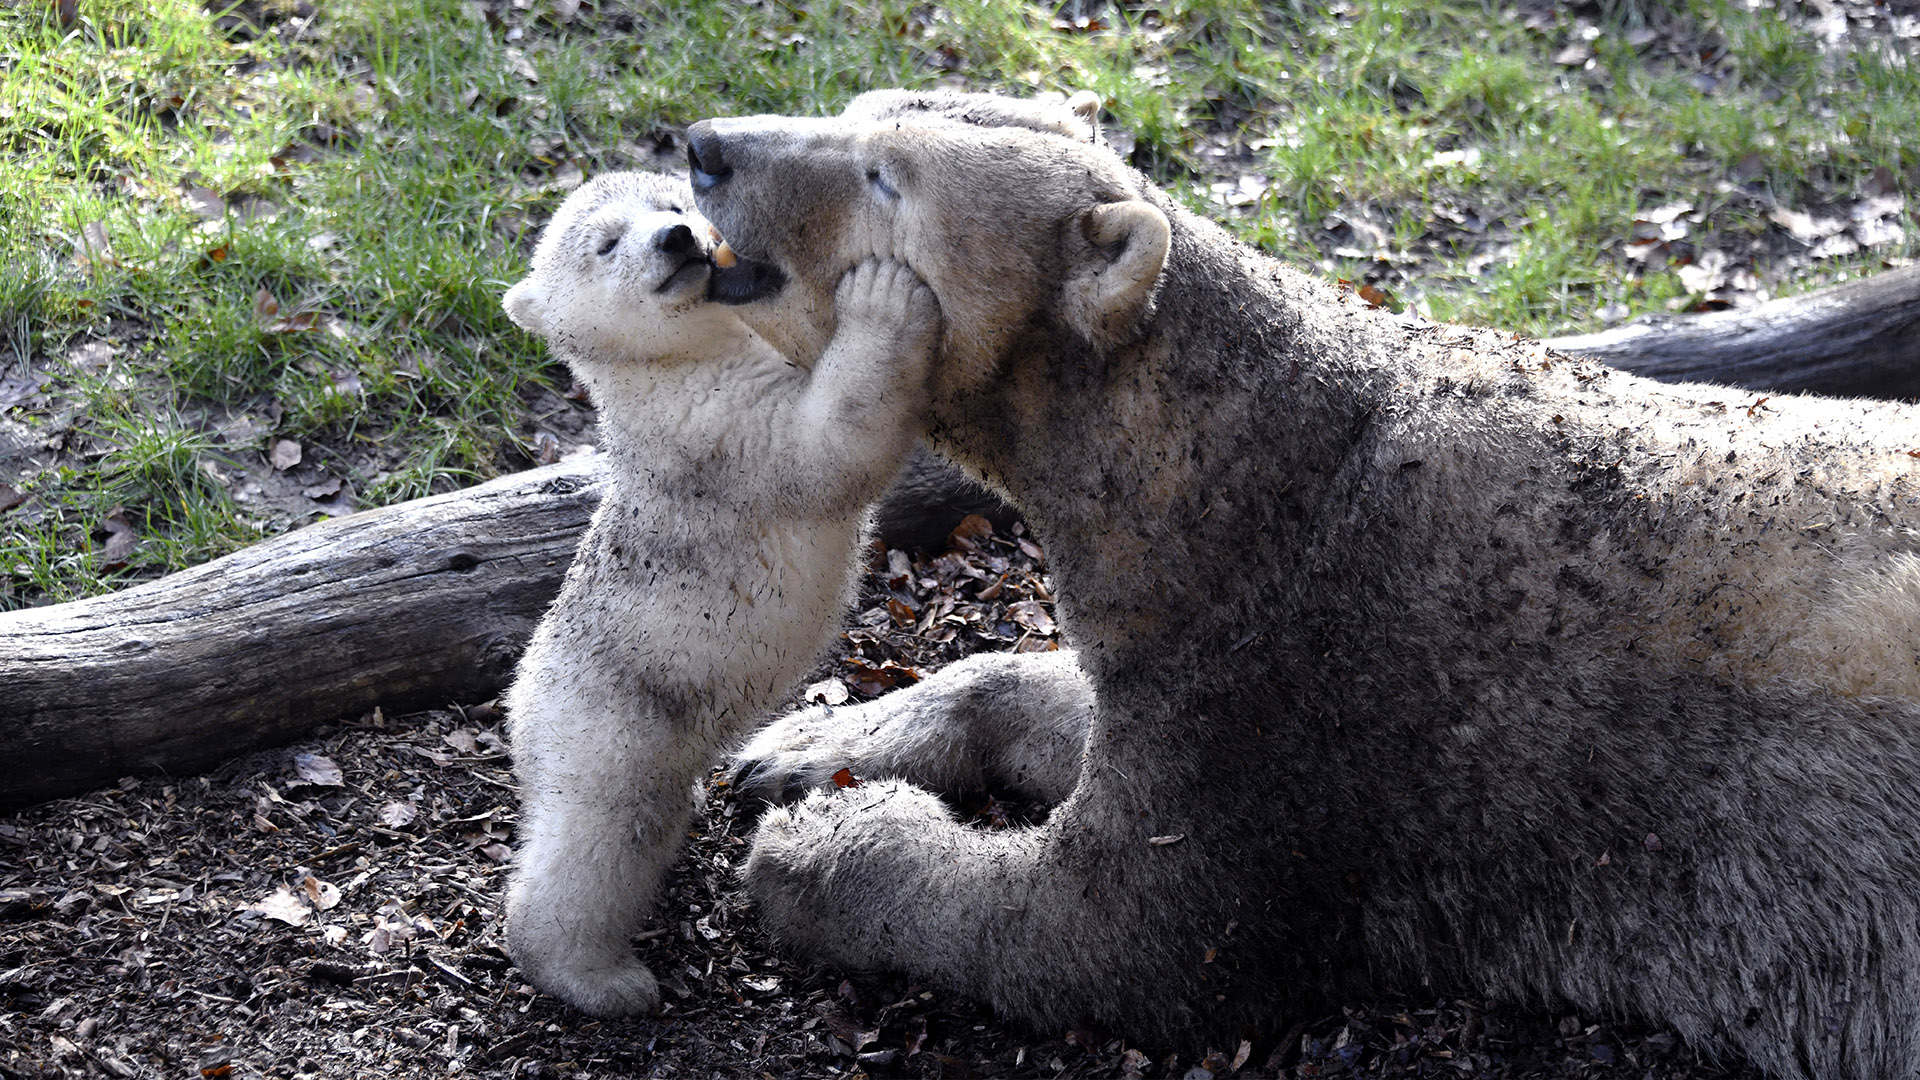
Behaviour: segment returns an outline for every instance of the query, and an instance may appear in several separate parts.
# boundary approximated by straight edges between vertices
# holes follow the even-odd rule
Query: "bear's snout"
[[[707,192],[725,181],[733,174],[723,147],[724,138],[709,129],[703,132],[690,132],[688,154],[691,182],[696,192]]]

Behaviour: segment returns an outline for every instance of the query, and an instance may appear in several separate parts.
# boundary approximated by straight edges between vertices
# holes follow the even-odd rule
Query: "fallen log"
[[[408,709],[483,698],[503,685],[536,620],[551,601],[597,500],[600,462],[589,458],[525,472],[456,492],[368,511],[290,532],[195,568],[108,595],[0,615],[0,806],[15,806],[84,790],[133,774],[193,772],[240,753],[290,742],[320,723],[374,708]]]
[[[1693,315],[1652,317],[1597,333],[1548,339],[1549,346],[1661,380],[1726,382],[1765,392],[1810,392],[1837,396],[1920,397],[1920,265],[1913,265],[1800,296],[1773,301],[1752,308]]]
[[[598,497],[602,461],[592,457],[502,478],[470,489],[361,513],[285,534],[202,566],[110,595],[0,616],[0,808],[91,789],[130,774],[191,773],[233,755],[293,741],[321,722],[359,715],[376,706],[398,710],[486,698],[503,687],[532,627],[553,597]],[[1671,319],[1547,342],[1562,351],[1586,354],[1653,377],[1734,382],[1760,392],[1804,390],[1896,397],[1920,395],[1920,266],[1744,311]],[[955,471],[920,457],[877,513],[894,547],[936,542],[966,512],[996,513],[996,501]]]

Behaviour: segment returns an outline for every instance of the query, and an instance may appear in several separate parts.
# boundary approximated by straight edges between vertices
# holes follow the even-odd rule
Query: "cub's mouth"
[[[653,291],[656,295],[668,296],[689,290],[697,285],[700,278],[709,274],[711,266],[705,254],[697,251],[687,257],[656,286]]]

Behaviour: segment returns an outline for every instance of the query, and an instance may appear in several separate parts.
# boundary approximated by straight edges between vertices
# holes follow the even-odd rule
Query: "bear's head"
[[[578,368],[627,361],[655,362],[711,354],[710,339],[724,324],[738,324],[730,310],[709,303],[706,296],[714,241],[712,227],[697,213],[688,184],[663,174],[607,173],[585,183],[563,202],[544,231],[526,277],[508,290],[502,303],[515,324],[546,339],[553,350]]]
[[[1002,369],[1015,342],[1035,332],[1069,334],[1101,350],[1133,341],[1150,312],[1171,241],[1168,218],[1148,197],[1149,185],[1100,142],[1091,95],[1053,103],[978,95],[879,91],[857,98],[842,116],[827,118],[755,117],[701,121],[689,130],[691,177],[700,207],[719,227],[741,262],[715,274],[710,295],[737,308],[745,322],[791,359],[807,364],[820,355],[833,331],[833,293],[843,274],[869,256],[897,257],[913,268],[939,298],[946,329],[937,381],[946,394],[979,387]]]

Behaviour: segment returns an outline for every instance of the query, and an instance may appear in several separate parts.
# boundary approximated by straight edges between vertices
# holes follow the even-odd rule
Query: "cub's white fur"
[[[791,365],[720,304],[708,302],[710,227],[695,214],[687,185],[662,176],[612,173],[583,186],[563,203],[539,244],[529,276],[506,293],[505,306],[516,323],[544,338],[594,393],[611,462],[609,485],[555,604],[538,627],[506,700],[521,801],[519,868],[507,904],[507,942],[514,959],[536,986],[588,1012],[607,1016],[649,1011],[659,1004],[657,983],[629,946],[689,821],[689,788],[716,757],[802,677],[828,642],[848,596],[867,505],[880,495],[916,437],[940,315],[931,294],[902,263],[870,261],[847,273],[837,293],[838,331],[813,370]]]

